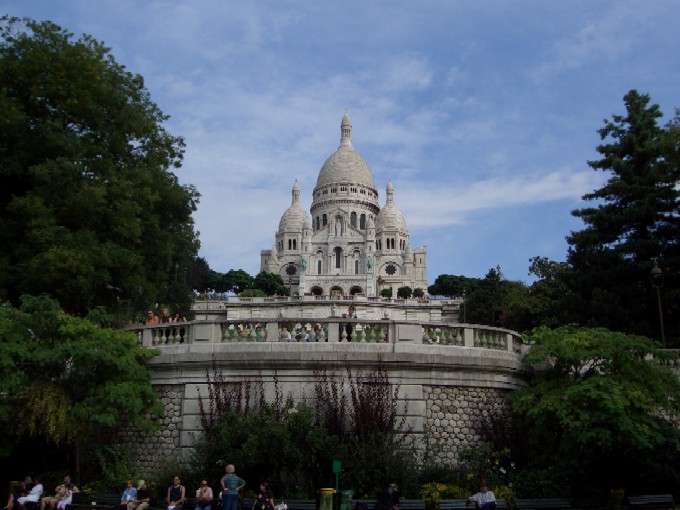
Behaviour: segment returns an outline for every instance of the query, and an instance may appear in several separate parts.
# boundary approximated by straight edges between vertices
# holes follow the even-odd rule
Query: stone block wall
[[[174,385],[158,385],[154,387],[158,394],[163,410],[163,416],[156,421],[160,429],[148,435],[133,426],[129,426],[119,429],[119,442],[137,453],[137,462],[140,472],[146,476],[154,475],[168,461],[181,461],[177,456],[181,454],[180,441],[182,422],[184,391],[184,385],[178,384]]]
[[[451,386],[423,386],[423,394],[426,405],[425,423],[427,434],[428,447],[432,450],[438,452],[439,457],[443,463],[455,463],[461,451],[471,447],[482,446],[482,440],[480,427],[481,421],[493,415],[500,415],[507,412],[506,396],[508,391],[492,388],[467,387]]]

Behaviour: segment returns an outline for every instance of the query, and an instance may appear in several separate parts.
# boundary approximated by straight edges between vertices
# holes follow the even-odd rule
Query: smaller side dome
[[[279,232],[290,231],[300,231],[307,226],[310,228],[311,224],[306,212],[299,204],[300,190],[296,179],[292,191],[292,201],[291,205],[283,214],[280,221],[278,230]]]
[[[402,213],[394,202],[394,188],[390,180],[388,183],[386,189],[387,199],[386,204],[380,211],[376,219],[376,228],[378,232],[391,231],[399,232],[405,235],[408,235],[408,229]]]

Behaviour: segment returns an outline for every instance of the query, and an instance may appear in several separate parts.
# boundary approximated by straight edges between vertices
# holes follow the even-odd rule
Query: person
[[[488,490],[488,486],[486,480],[482,480],[480,483],[480,492],[479,492],[468,498],[468,502],[473,503],[474,501],[476,509],[481,510],[496,510],[496,499],[494,494],[492,491]]]
[[[22,496],[17,499],[17,502],[21,508],[25,508],[25,504],[29,502],[33,503],[37,503],[40,499],[42,495],[43,491],[43,486],[41,482],[41,476],[36,475],[34,478],[35,484],[30,491],[26,496]]]
[[[169,310],[166,306],[162,310],[160,319],[159,320],[160,323],[168,323],[172,322],[172,319],[170,315]]]
[[[67,505],[71,504],[73,499],[73,494],[79,492],[77,486],[71,484],[69,479],[69,483],[65,487],[62,499],[58,502],[56,506],[57,510],[66,510]]]
[[[78,492],[78,488],[71,483],[71,477],[67,474],[64,478],[63,483],[55,487],[55,496],[42,498],[40,502],[40,510],[44,510],[47,505],[50,509],[54,509],[57,504],[62,500],[70,496],[72,492]]]
[[[274,510],[275,506],[272,492],[268,484],[263,482],[259,487],[259,491],[257,495],[257,498],[254,503],[252,510]]]
[[[145,324],[150,325],[154,325],[159,323],[159,319],[158,318],[153,311],[154,310],[148,310],[147,312],[147,316],[145,322]]]
[[[211,510],[211,507],[213,499],[213,492],[211,488],[208,484],[207,480],[202,480],[199,488],[196,492],[196,505],[195,510]]]
[[[237,510],[238,492],[244,487],[246,482],[235,474],[235,466],[232,464],[228,464],[225,468],[226,473],[222,478],[220,483],[222,490],[222,506],[223,510]]]
[[[352,341],[352,334],[354,329],[353,324],[348,322],[345,326],[346,337],[347,341]],[[348,313],[343,315],[344,318],[353,318],[353,319],[357,318],[355,307],[351,304],[348,309]],[[342,336],[342,329],[339,334]]]
[[[398,486],[394,483],[390,483],[385,490],[378,493],[375,506],[375,510],[398,510]]]
[[[13,506],[17,501],[19,497],[26,496],[30,491],[33,486],[33,481],[31,477],[27,475],[22,483],[9,494],[8,500],[6,505],[3,510],[12,510]]]
[[[134,487],[134,483],[131,479],[127,481],[126,487],[121,495],[121,498],[119,506],[119,510],[127,510],[129,503],[133,501],[137,494],[137,490],[135,486]]]
[[[168,510],[182,510],[186,495],[184,486],[181,485],[179,476],[175,475],[173,479],[173,484],[168,488],[166,500]]]
[[[150,495],[148,487],[145,481],[143,479],[138,481],[137,492],[135,497],[127,506],[127,510],[145,510],[149,508],[150,502]]]

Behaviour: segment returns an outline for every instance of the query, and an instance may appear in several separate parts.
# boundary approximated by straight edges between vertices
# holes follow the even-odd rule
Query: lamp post
[[[657,300],[662,346],[666,348],[663,320],[660,291],[663,286],[664,280],[664,275],[662,269],[658,266],[658,261],[655,260],[649,276],[652,287],[656,289]]]
[[[463,323],[466,323],[466,289],[463,289],[463,293],[462,295],[463,301],[462,306],[463,304]]]
[[[381,287],[384,282],[384,281],[381,276],[378,276],[377,280],[378,290],[377,295],[380,296],[381,296]]]

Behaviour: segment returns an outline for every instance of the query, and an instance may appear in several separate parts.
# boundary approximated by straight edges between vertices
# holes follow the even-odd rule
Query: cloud
[[[480,211],[504,209],[527,205],[533,205],[561,200],[579,200],[583,194],[590,192],[601,184],[601,177],[591,172],[575,172],[571,169],[565,168],[546,172],[516,176],[506,175],[474,182],[464,182],[460,185],[441,182],[436,184],[407,182],[401,183],[395,182],[395,203],[401,208],[410,229],[414,229],[463,224]]]

